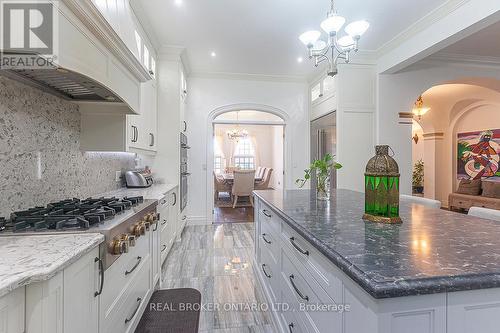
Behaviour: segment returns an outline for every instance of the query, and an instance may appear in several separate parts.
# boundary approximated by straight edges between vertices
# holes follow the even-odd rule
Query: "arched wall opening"
[[[496,135],[491,141],[498,156],[491,159],[494,170],[498,170],[498,163],[495,159],[499,159],[500,151],[500,93],[498,89],[500,82],[489,79],[485,80],[476,78],[467,80],[450,82],[434,86],[426,90],[422,95],[426,107],[430,107],[430,111],[418,120],[418,126],[414,124],[412,128],[412,136],[419,131],[420,126],[424,144],[419,147],[412,139],[412,171],[415,171],[415,162],[416,156],[423,156],[424,168],[424,197],[440,200],[444,207],[448,207],[448,195],[456,190],[461,179],[474,179],[473,165],[481,171],[482,166],[472,162],[473,157],[470,153],[471,148],[478,144],[482,134],[486,131],[491,131]],[[481,180],[492,181],[500,181],[500,174],[486,174]],[[465,163],[469,167],[469,171],[465,171]],[[491,88],[486,86],[486,83],[492,84]]]
[[[216,145],[217,137],[222,142],[221,138],[228,129],[239,128],[247,130],[252,141],[255,145],[258,136],[263,140],[272,140],[265,148],[260,148],[255,161],[255,168],[261,164],[272,163],[274,167],[270,186],[277,190],[284,191],[287,183],[284,179],[286,167],[290,162],[291,156],[287,153],[290,148],[287,140],[289,128],[287,125],[289,120],[286,112],[271,106],[254,104],[235,104],[220,107],[212,111],[208,117],[207,160],[207,194],[208,206],[207,217],[213,216],[214,208],[216,201],[214,194],[214,180],[213,176],[215,171],[215,146],[227,147],[227,143],[220,143]],[[234,159],[227,157],[225,163],[225,167],[233,168]],[[266,152],[272,146],[272,153]],[[273,155],[265,158],[264,155]],[[234,144],[233,146],[230,150],[234,149]]]

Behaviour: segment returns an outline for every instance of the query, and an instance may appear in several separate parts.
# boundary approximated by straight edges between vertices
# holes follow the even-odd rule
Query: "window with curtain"
[[[223,171],[225,166],[224,165],[224,155],[221,148],[221,144],[220,141],[222,141],[222,138],[216,136],[215,138],[214,136],[214,170],[216,174],[221,174]]]
[[[242,139],[238,142],[235,150],[234,159],[234,165],[239,168],[244,169],[250,170],[255,169],[255,150],[252,143],[251,139],[247,137]]]

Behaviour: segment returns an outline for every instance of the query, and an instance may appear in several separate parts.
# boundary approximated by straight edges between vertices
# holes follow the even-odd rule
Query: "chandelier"
[[[413,114],[418,117],[419,120],[421,120],[423,115],[427,113],[430,109],[429,107],[425,107],[424,104],[422,96],[419,96],[419,97],[415,103],[413,108],[412,111]]]
[[[237,119],[236,121],[237,125],[236,128],[229,130],[226,133],[229,139],[238,141],[240,139],[246,138],[249,134],[247,130],[243,129],[244,130],[240,129],[239,124],[239,113],[237,110],[236,115]]]
[[[327,41],[320,39],[322,33],[316,30],[308,31],[298,37],[306,46],[308,50],[310,59],[314,59],[315,67],[326,60],[329,64],[327,74],[333,77],[338,73],[337,66],[340,60],[349,63],[351,51],[358,52],[358,43],[362,35],[366,32],[369,27],[369,23],[363,20],[353,22],[347,25],[344,30],[346,34],[339,38],[338,34],[347,19],[337,14],[335,9],[333,0],[331,0],[331,9],[327,14],[327,18],[320,24],[321,28],[325,31],[328,36]]]

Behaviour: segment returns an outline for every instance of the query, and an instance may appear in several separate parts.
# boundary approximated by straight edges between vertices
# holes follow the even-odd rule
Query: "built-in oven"
[[[188,177],[190,174],[188,171],[188,151],[190,148],[188,144],[187,136],[183,133],[180,134],[180,205],[181,213],[187,205],[188,201]]]

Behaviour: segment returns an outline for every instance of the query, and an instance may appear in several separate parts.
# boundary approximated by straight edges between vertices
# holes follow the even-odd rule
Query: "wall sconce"
[[[415,134],[412,139],[414,139],[412,140],[416,143],[414,144],[418,144],[419,138],[418,134],[416,132]]]

